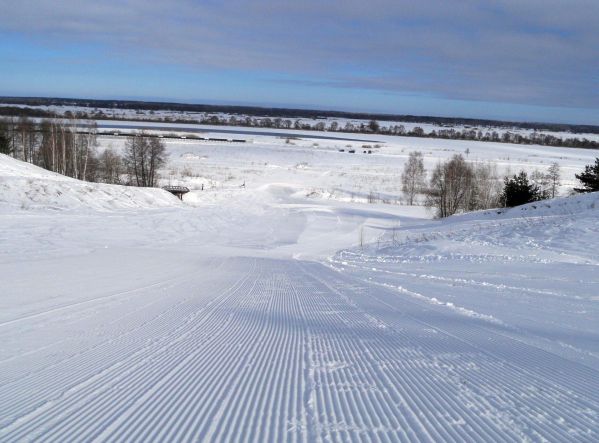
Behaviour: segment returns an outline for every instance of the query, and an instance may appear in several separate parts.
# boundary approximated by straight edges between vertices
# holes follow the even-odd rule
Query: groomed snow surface
[[[168,144],[172,156],[163,176],[172,182],[206,183],[206,190],[191,192],[186,205],[164,191],[80,183],[0,155],[0,441],[382,441],[599,441],[599,194],[552,200],[506,211],[485,211],[436,221],[420,207],[364,202],[371,186],[397,197],[395,180],[409,149],[388,143],[380,154],[350,156],[323,142],[316,149],[308,139],[293,142],[264,138],[250,145]],[[564,170],[573,170],[597,152],[543,150],[505,146],[519,156],[513,170],[531,161],[547,164],[561,156]],[[452,142],[423,141],[429,164],[459,148]],[[483,156],[485,145],[480,145],[471,155]]]

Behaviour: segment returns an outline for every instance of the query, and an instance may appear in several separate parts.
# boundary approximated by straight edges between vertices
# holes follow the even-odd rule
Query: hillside
[[[15,208],[46,210],[78,210],[87,209],[105,211],[120,209],[144,209],[175,206],[179,205],[179,200],[167,192],[160,189],[150,188],[140,188],[84,182],[60,175],[2,154],[0,154],[0,210],[7,210]]]

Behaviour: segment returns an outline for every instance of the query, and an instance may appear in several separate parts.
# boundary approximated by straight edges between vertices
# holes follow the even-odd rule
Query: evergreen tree
[[[529,181],[528,177],[525,171],[521,171],[518,175],[514,175],[512,178],[505,177],[504,189],[502,195],[502,199],[506,207],[513,207],[536,201],[543,199],[543,194],[539,188],[535,183]]]
[[[584,193],[599,191],[599,158],[596,158],[594,165],[586,165],[584,172],[579,174],[575,174],[575,177],[582,183],[583,187],[581,188],[574,188],[575,192]]]

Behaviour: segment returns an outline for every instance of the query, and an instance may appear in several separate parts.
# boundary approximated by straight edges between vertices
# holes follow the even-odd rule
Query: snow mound
[[[141,188],[102,184],[85,182],[67,177],[12,158],[0,153],[0,208],[14,208],[30,210],[41,209],[67,210],[80,209],[87,209],[105,211],[120,209],[145,209],[180,205],[179,200],[171,194],[161,189],[153,188]]]
[[[599,210],[599,192],[582,194],[539,201],[511,208],[503,208],[481,211],[453,216],[447,220],[460,221],[494,218],[500,219],[505,218],[537,217],[578,215],[584,213],[593,212]]]
[[[599,230],[597,219],[599,215],[599,193],[595,192],[531,203],[513,208],[488,210],[457,215],[428,224],[400,229],[396,232],[385,233],[376,246],[382,246],[387,254],[395,257],[395,261],[418,261],[424,263],[455,260],[479,262],[503,262],[576,263],[599,264],[597,237]]]

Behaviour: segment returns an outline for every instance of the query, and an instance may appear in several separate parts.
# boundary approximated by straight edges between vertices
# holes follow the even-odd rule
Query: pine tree
[[[543,194],[539,188],[535,183],[529,182],[528,177],[525,171],[521,171],[518,175],[515,175],[511,178],[505,177],[504,189],[502,195],[502,199],[506,207],[513,207],[536,201],[543,199]]]
[[[581,193],[585,193],[599,191],[599,158],[596,158],[594,165],[586,165],[584,172],[579,174],[575,174],[575,177],[582,183],[583,187],[581,188],[574,188],[574,191]]]

